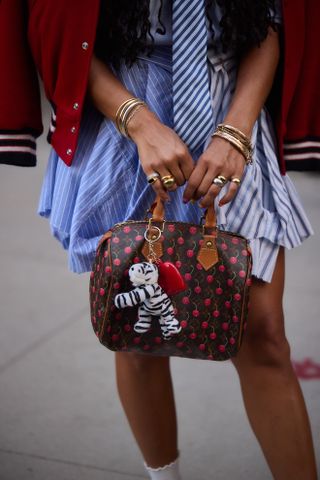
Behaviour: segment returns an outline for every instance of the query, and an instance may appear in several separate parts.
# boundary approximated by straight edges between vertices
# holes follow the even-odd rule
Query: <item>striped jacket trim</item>
[[[297,140],[291,141],[286,141],[284,144],[284,158],[286,162],[288,170],[320,170],[320,137],[308,136]]]
[[[5,164],[10,164],[19,166],[23,165],[28,166],[36,166],[36,136],[28,131],[0,131],[0,163]]]

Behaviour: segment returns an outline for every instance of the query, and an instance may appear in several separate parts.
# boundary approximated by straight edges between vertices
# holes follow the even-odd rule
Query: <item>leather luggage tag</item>
[[[159,238],[159,240],[152,244],[152,248],[157,258],[161,258],[163,255],[163,249],[162,242]],[[141,250],[141,252],[147,261],[149,261],[150,257],[150,249],[148,241],[145,241]],[[152,235],[154,235],[156,239],[158,235],[158,231],[154,229],[153,231],[151,226],[151,241],[152,239]]]
[[[200,248],[197,258],[198,261],[203,267],[206,271],[213,266],[219,261],[218,252],[216,246],[216,235],[203,235],[203,243]]]

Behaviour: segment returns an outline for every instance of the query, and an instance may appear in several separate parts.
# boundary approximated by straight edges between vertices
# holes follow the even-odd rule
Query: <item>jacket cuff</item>
[[[28,131],[4,131],[0,130],[0,163],[5,164],[21,166],[36,166],[36,136]]]

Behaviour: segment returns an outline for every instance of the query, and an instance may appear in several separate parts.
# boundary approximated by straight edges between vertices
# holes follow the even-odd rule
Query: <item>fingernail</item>
[[[219,207],[223,206],[223,202],[221,201],[219,201],[218,205]]]
[[[188,199],[184,198],[183,197],[183,202],[184,204],[188,203]]]

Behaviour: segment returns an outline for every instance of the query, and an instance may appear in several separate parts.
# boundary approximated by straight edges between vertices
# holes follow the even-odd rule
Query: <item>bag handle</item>
[[[157,196],[156,199],[155,203],[153,205],[150,210],[152,215],[152,220],[155,221],[159,222],[163,222],[165,218],[165,206],[163,202],[159,196]],[[208,207],[204,215],[204,228],[215,228],[216,226],[216,217],[214,205]]]

